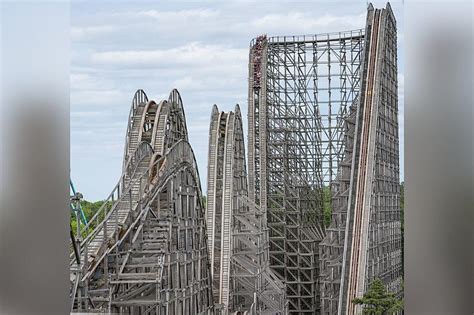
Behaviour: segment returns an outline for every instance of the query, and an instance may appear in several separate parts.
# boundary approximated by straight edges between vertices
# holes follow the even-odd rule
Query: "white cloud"
[[[139,16],[148,17],[160,20],[161,21],[171,21],[175,23],[178,22],[182,23],[187,21],[187,19],[203,19],[214,18],[218,16],[219,12],[215,10],[207,9],[194,9],[190,10],[168,11],[148,10],[144,11],[140,11],[136,13]]]
[[[72,72],[70,76],[70,85],[73,92],[77,90],[108,90],[113,89],[114,84],[110,81],[91,73],[76,72]]]
[[[71,111],[71,119],[78,118],[87,118],[96,117],[100,117],[103,113],[99,111]]]
[[[160,37],[168,38],[176,36],[178,38],[182,36],[186,37],[190,34],[206,34],[216,28],[224,19],[217,10],[205,9],[173,10],[169,11],[164,11],[151,9],[149,10],[135,11],[137,10],[102,13],[97,16],[101,18],[101,24],[92,26],[75,26],[71,28],[71,37],[74,42],[85,42],[97,40],[101,41],[105,40],[109,43],[116,40],[120,42],[121,38],[134,39],[149,36],[153,33],[153,39]],[[92,18],[93,23],[97,23],[97,18]],[[124,34],[135,34],[132,36],[128,35],[124,38]]]
[[[115,51],[97,52],[92,54],[91,60],[96,63],[109,65],[132,66],[145,66],[160,65],[166,67],[174,65],[187,66],[213,66],[223,62],[230,63],[246,61],[248,53],[246,49],[240,49],[228,47],[220,45],[207,45],[197,42],[193,42],[182,46],[173,48],[150,50],[127,50]]]
[[[282,14],[269,14],[259,18],[254,19],[250,24],[252,28],[261,30],[271,34],[278,34],[282,35],[289,34],[311,34],[329,32],[336,30],[340,31],[344,31],[362,28],[365,23],[366,14],[365,12],[358,15],[352,15],[338,16],[327,14],[317,17],[309,13],[299,12],[289,12]]]
[[[110,188],[104,183],[94,185],[107,177],[111,182],[120,175],[120,170],[126,122],[133,94],[137,88],[143,88],[151,100],[167,99],[170,89],[177,87],[182,95],[191,140],[201,172],[201,180],[204,188],[207,151],[209,117],[212,104],[217,102],[220,110],[232,110],[236,102],[240,103],[245,127],[247,125],[246,114],[248,58],[248,44],[253,37],[266,32],[269,36],[315,34],[359,29],[365,26],[364,4],[348,4],[343,7],[331,5],[298,2],[292,5],[276,2],[269,6],[265,3],[241,4],[234,2],[208,3],[204,9],[192,2],[175,2],[166,5],[127,3],[112,10],[108,3],[97,2],[88,6],[87,10],[72,10],[72,20],[76,23],[71,30],[73,52],[72,56],[71,95],[71,120],[72,170],[79,184],[84,183],[82,189],[93,199],[105,196]],[[399,74],[400,116],[403,116],[403,74]],[[399,33],[399,42],[403,40],[403,34]]]
[[[204,88],[202,80],[197,80],[192,76],[186,76],[178,79],[173,82],[173,86],[179,87],[181,89],[200,89]]]
[[[119,26],[115,25],[100,25],[98,26],[76,27],[71,27],[70,33],[72,41],[77,41],[82,40],[88,38],[92,36],[105,35],[110,34],[119,30],[120,30]]]
[[[104,109],[123,101],[125,92],[121,89],[116,87],[116,85],[114,81],[105,77],[92,72],[84,72],[84,70],[79,70],[81,71],[72,72],[70,76],[71,96],[71,110],[75,118],[86,117],[90,118],[104,113]]]
[[[130,95],[126,95],[121,91],[117,89],[113,89],[109,90],[79,90],[71,93],[71,103],[73,107],[86,106],[115,106],[117,102],[123,102],[124,99],[128,99],[132,97]]]

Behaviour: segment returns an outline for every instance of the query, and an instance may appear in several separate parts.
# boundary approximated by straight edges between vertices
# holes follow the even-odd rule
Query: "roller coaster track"
[[[386,9],[374,9],[371,4],[368,10],[365,42],[361,75],[361,91],[345,122],[345,154],[339,168],[333,191],[333,204],[334,208],[331,225],[327,228],[327,234],[320,247],[321,265],[321,296],[323,313],[334,314],[358,314],[362,312],[361,307],[353,303],[354,298],[363,296],[372,280],[377,277],[381,279],[390,291],[398,295],[401,290],[400,283],[401,277],[399,204],[398,151],[396,77],[396,32],[395,19],[389,4]]]
[[[357,195],[355,199],[354,224],[352,238],[350,265],[348,281],[349,281],[348,302],[347,302],[349,314],[354,314],[355,305],[350,301],[358,295],[361,296],[365,288],[357,295],[357,287],[365,282],[364,276],[365,270],[365,253],[367,249],[362,247],[366,246],[362,236],[368,233],[368,217],[370,209],[366,204],[365,199],[370,199],[372,192],[372,185],[371,174],[373,167],[371,164],[373,160],[369,158],[372,149],[375,129],[375,125],[374,121],[377,114],[377,109],[374,103],[375,87],[375,75],[379,51],[378,47],[380,24],[380,10],[375,10],[373,17],[373,22],[371,26],[370,43],[367,50],[369,63],[367,68],[366,89],[361,99],[365,101],[363,108],[359,113],[363,113],[361,128],[361,138],[358,170],[357,187]]]
[[[269,268],[268,263],[268,233],[265,216],[248,198],[247,175],[245,159],[245,149],[240,109],[237,104],[234,112],[220,112],[215,104],[211,114],[209,152],[207,213],[209,246],[214,284],[215,302],[219,304],[221,313],[226,314],[236,312],[252,312],[252,314],[283,314],[285,310],[285,290],[283,285]]]
[[[363,309],[353,303],[354,298],[363,296],[374,279],[380,278],[389,291],[400,296],[402,271],[401,260],[399,182],[396,21],[388,3],[385,9],[375,9],[369,4],[365,29],[327,34],[296,36],[259,36],[251,42],[249,58],[248,136],[249,198],[266,215],[269,232],[269,249],[270,267],[285,285],[289,314],[359,314]],[[326,206],[332,209],[329,227],[322,214],[328,214]],[[327,190],[332,196],[329,203],[322,198]]]
[[[126,314],[359,314],[363,310],[352,302],[363,295],[374,279],[380,278],[389,291],[400,296],[402,279],[399,180],[396,22],[389,3],[386,9],[376,9],[369,5],[365,29],[327,34],[273,37],[260,36],[251,42],[249,57],[248,140],[248,173],[240,108],[227,112],[212,107],[209,136],[206,210],[203,201],[199,174],[193,151],[189,143],[183,103],[177,90],[172,91],[168,99],[154,102],[140,89],[134,95],[127,125],[121,176],[99,210],[79,228],[76,237],[71,232],[70,269],[71,312],[110,312]],[[73,200],[79,205],[80,194]]]
[[[213,311],[211,280],[207,254],[204,211],[199,175],[193,151],[189,144],[182,100],[177,90],[172,91],[169,98],[158,103],[148,99],[143,90],[138,90],[133,99],[127,127],[122,174],[118,182],[102,206],[81,230],[84,239],[79,241],[80,260],[71,252],[70,260],[71,278],[71,311],[112,312],[138,314],[207,314]]]

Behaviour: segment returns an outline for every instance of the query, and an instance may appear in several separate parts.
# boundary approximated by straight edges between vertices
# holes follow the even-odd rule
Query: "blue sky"
[[[87,200],[105,199],[120,177],[127,120],[133,94],[139,88],[144,89],[150,99],[159,100],[166,98],[173,88],[178,88],[183,99],[186,115],[190,141],[197,158],[203,190],[206,186],[208,133],[210,112],[213,104],[218,104],[220,110],[232,110],[237,102],[241,107],[246,131],[248,50],[250,40],[260,34],[266,34],[270,36],[312,34],[356,29],[365,27],[366,1],[316,1],[308,2],[261,1],[257,3],[248,1],[194,1],[190,2],[170,1],[165,3],[153,1],[118,2],[114,1],[72,1],[71,9],[71,176],[77,190],[81,191]],[[399,117],[401,152],[401,176],[403,179],[403,106],[404,102],[403,7],[402,2],[391,2],[397,20],[399,47]],[[385,1],[373,1],[375,7],[385,7]]]

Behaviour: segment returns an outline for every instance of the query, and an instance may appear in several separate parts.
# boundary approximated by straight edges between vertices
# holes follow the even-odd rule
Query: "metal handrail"
[[[141,89],[140,89],[136,91],[132,100],[132,105],[130,109],[128,122],[127,124],[127,128],[125,140],[124,152],[124,156],[127,156],[128,144],[130,140],[129,138],[130,134],[131,127],[133,123],[133,118],[135,111],[140,105],[139,98],[138,100],[137,96],[142,93],[144,95],[145,99],[145,103],[148,102],[148,98],[145,92]],[[124,166],[126,164],[125,160],[124,162]]]
[[[324,33],[316,34],[308,34],[276,36],[267,36],[267,42],[272,43],[286,43],[290,44],[297,43],[310,43],[320,41],[332,41],[336,40],[345,39],[358,38],[364,36],[365,31],[364,27],[360,29],[357,29],[345,31]],[[256,38],[253,38],[250,42],[249,46],[252,47],[256,42]]]
[[[120,184],[124,185],[124,180],[126,175],[132,176],[135,172],[138,165],[145,156],[148,156],[144,153],[152,152],[150,153],[153,154],[153,150],[150,145],[146,142],[141,142],[135,151],[134,156],[129,160],[125,169],[125,170],[129,172],[124,172],[116,185],[103,204],[92,218],[91,218],[89,223],[96,219],[103,208],[105,208],[108,200],[111,199],[114,201],[113,197],[115,192],[118,191],[117,198],[116,202],[123,194],[123,188],[120,195]],[[87,224],[81,232],[84,232],[91,224]],[[131,173],[129,167],[133,165],[135,167]],[[149,149],[145,151],[143,148]]]
[[[155,161],[149,166],[147,170],[131,181],[126,190],[122,192],[121,196],[131,192],[132,184],[140,181],[140,199],[143,203],[140,202],[136,204],[134,209],[140,206],[140,211],[137,216],[124,233],[119,239],[117,234],[115,234],[115,242],[110,248],[106,247],[103,253],[90,266],[86,257],[82,266],[75,272],[76,276],[82,278],[78,281],[85,281],[94,271],[103,259],[120,245],[123,240],[129,235],[150,209],[150,204],[154,199],[155,194],[162,189],[173,175],[173,172],[184,167],[190,167],[194,174],[196,188],[200,191],[200,185],[197,165],[193,151],[188,142],[184,140],[178,140],[168,151],[164,156]],[[90,235],[89,234],[83,242],[85,246],[81,246],[85,251],[86,256],[88,250],[88,243],[98,232],[102,228],[107,226],[103,224],[108,222],[115,211],[117,211],[118,202],[112,205],[111,209],[106,216]],[[151,173],[159,167],[155,175],[160,179],[155,185],[149,182]],[[105,234],[101,244],[107,244],[109,241],[109,236]],[[133,170],[133,175],[136,173],[137,165]],[[72,303],[73,305],[76,297],[72,296]],[[144,185],[142,181],[151,185]],[[191,153],[188,156],[185,152]],[[171,161],[168,165],[167,160]],[[118,216],[114,217],[117,221]],[[202,202],[199,198],[198,202]],[[191,156],[191,161],[188,160]]]
[[[120,195],[120,197],[129,193],[133,183],[145,180],[145,184],[148,181],[151,170],[158,166],[166,162],[167,159],[173,161],[174,165],[183,163],[184,157],[183,150],[189,149],[193,157],[192,161],[190,165],[194,171],[198,174],[197,164],[192,149],[187,141],[183,140],[180,140],[173,145],[169,150],[170,155],[165,155],[156,161],[142,174],[137,178],[132,180],[126,189]],[[102,220],[86,238],[81,243],[81,254],[86,245],[95,237],[116,210],[118,202],[115,202]],[[170,169],[174,171],[174,168],[169,168],[165,172],[158,174],[161,179],[168,179],[170,176]],[[151,190],[146,193],[150,196],[154,196],[152,192],[158,190],[162,187],[163,183],[160,185],[152,185]],[[196,188],[200,191],[201,189],[199,181],[196,182]],[[103,243],[108,242],[107,235],[104,235]],[[73,259],[73,253],[71,253],[70,258]],[[119,186],[120,182],[115,186]],[[145,185],[141,185],[141,187],[145,187]],[[198,202],[202,202],[200,199]],[[90,220],[91,223],[94,220]],[[117,199],[119,202],[120,198]]]
[[[96,235],[98,231],[98,228],[103,226],[103,222],[107,220],[112,212],[113,212],[122,196],[130,190],[132,186],[132,180],[125,189],[125,176],[128,175],[132,178],[136,171],[140,162],[147,156],[153,155],[153,150],[148,142],[141,142],[135,151],[134,155],[130,158],[120,179],[102,205],[85,226],[81,229],[81,234],[88,230],[92,223],[94,222],[98,223],[96,227],[86,237],[81,243],[81,249],[91,239],[92,235]],[[99,224],[98,222],[100,214],[103,213],[104,217]],[[107,209],[111,200],[112,203],[108,212]],[[71,253],[69,258],[73,258],[73,253]],[[115,194],[117,198],[115,199]]]

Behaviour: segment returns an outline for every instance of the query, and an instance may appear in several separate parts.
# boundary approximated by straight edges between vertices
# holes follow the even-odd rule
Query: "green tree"
[[[403,310],[403,305],[402,301],[396,298],[394,294],[387,291],[382,281],[377,277],[370,285],[367,291],[362,298],[355,298],[353,301],[354,304],[363,305],[363,314],[371,314],[378,315],[393,314],[399,312]]]
[[[88,222],[96,213],[105,202],[106,201],[102,201],[90,202],[85,200],[81,200],[81,207]],[[98,217],[98,219],[93,221],[90,225],[88,231],[83,231],[82,236],[83,238],[87,236],[88,232],[93,231],[99,221],[100,223],[104,218],[104,212],[101,212]],[[74,211],[71,211],[70,216],[70,225],[73,232],[75,235],[77,232],[77,228],[76,215]],[[109,207],[113,204],[111,202],[107,202],[107,206]],[[82,227],[82,221],[81,224]]]

